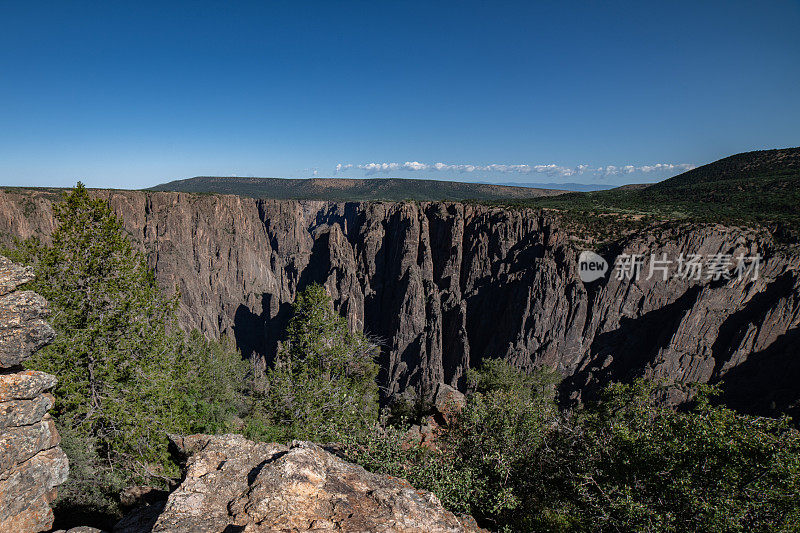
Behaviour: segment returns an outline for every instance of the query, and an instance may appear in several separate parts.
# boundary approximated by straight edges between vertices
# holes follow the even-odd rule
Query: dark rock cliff
[[[267,360],[274,355],[297,289],[313,281],[324,283],[353,328],[362,329],[382,342],[382,383],[388,396],[413,389],[429,395],[440,381],[456,386],[464,371],[487,357],[502,357],[527,370],[543,364],[555,367],[568,378],[563,385],[564,398],[578,398],[605,383],[643,375],[688,381],[715,382],[723,380],[728,400],[747,410],[770,413],[798,408],[800,298],[799,251],[777,246],[768,235],[751,230],[709,225],[689,228],[651,229],[623,239],[604,255],[609,260],[622,253],[677,257],[682,254],[763,256],[758,279],[685,280],[676,277],[630,280],[614,276],[586,285],[576,276],[578,249],[556,219],[540,212],[451,203],[334,203],[315,201],[282,201],[158,192],[101,191],[145,250],[162,286],[181,289],[181,322],[213,336],[232,334],[245,354],[257,354]],[[46,237],[53,229],[51,192],[0,191],[0,233],[25,237],[36,234]]]

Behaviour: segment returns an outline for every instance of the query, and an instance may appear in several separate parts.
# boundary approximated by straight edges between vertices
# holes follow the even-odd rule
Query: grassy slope
[[[800,148],[791,148],[743,153],[728,157],[647,187],[640,188],[630,187],[587,193],[572,193],[550,198],[542,198],[513,202],[511,204],[558,209],[578,215],[617,213],[667,220],[707,221],[751,225],[765,225],[794,232],[800,229]]]

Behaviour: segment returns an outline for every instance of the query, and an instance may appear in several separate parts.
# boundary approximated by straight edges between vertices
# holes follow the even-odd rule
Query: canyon
[[[430,398],[441,382],[458,388],[466,370],[489,358],[503,358],[526,371],[545,365],[564,375],[560,395],[566,405],[592,396],[605,384],[642,376],[684,382],[720,383],[725,400],[734,407],[760,414],[796,413],[800,404],[798,347],[800,342],[800,254],[796,246],[781,245],[763,230],[710,224],[651,226],[620,237],[598,251],[611,264],[623,254],[640,254],[644,259],[638,279],[611,275],[589,284],[578,277],[578,257],[583,248],[554,211],[443,202],[340,202],[262,199],[188,193],[98,190],[92,193],[108,200],[146,256],[163,289],[180,291],[180,318],[183,328],[198,328],[210,337],[232,336],[244,355],[267,365],[276,354],[297,291],[312,282],[323,283],[353,330],[363,330],[381,346],[380,383],[384,399],[404,395]],[[47,239],[56,224],[51,206],[61,197],[57,190],[9,189],[0,190],[0,241],[8,247],[14,237]],[[717,279],[647,276],[652,256],[676,259],[682,255],[761,257],[758,275]]]

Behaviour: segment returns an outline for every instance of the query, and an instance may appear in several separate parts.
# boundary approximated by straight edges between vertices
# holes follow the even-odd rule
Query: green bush
[[[455,422],[442,431],[433,449],[412,445],[401,428],[383,427],[364,437],[355,436],[344,441],[344,456],[374,471],[405,478],[414,486],[433,491],[452,512],[472,514],[482,526],[499,531],[584,531],[701,532],[796,531],[800,528],[800,434],[787,421],[752,417],[710,403],[709,389],[701,388],[694,409],[677,410],[659,403],[659,387],[647,381],[609,387],[602,400],[571,413],[559,413],[553,401],[554,375],[540,371],[528,377],[502,362],[490,361],[478,372],[470,372],[468,401]]]
[[[242,430],[243,422],[241,416],[246,410],[247,402],[250,392],[246,377],[250,372],[250,363],[242,358],[231,338],[224,336],[218,341],[207,339],[198,330],[193,330],[186,336],[182,349],[182,355],[177,362],[175,375],[177,379],[176,388],[181,393],[184,418],[180,424],[192,433],[216,434],[225,432]]]
[[[467,405],[462,409],[455,422],[442,430],[434,447],[428,448],[412,444],[401,429],[394,427],[382,427],[362,438],[355,436],[345,440],[345,457],[374,471],[405,478],[414,486],[434,492],[447,508],[455,512],[472,514],[482,525],[495,529],[527,530],[533,527],[535,515],[548,491],[535,476],[537,455],[550,428],[556,423],[559,415],[554,399],[556,378],[552,372],[540,369],[529,376],[502,361],[488,360],[480,370],[471,370],[467,376],[469,391]]]
[[[372,431],[360,434],[341,434],[338,443],[342,448],[341,453],[344,458],[358,464],[371,471],[405,479],[415,488],[428,490],[436,494],[446,508],[456,513],[468,513],[472,512],[473,488],[478,480],[474,479],[474,472],[461,468],[452,455],[441,449],[433,449],[413,444],[407,439],[405,430],[394,426],[375,426]]]
[[[557,421],[559,415],[555,400],[555,387],[557,380],[553,373],[543,369],[528,375],[499,360],[488,360],[479,371],[470,371],[467,375],[469,391],[467,405],[460,413],[455,424],[451,425],[442,437],[442,446],[454,459],[459,469],[470,471],[474,483],[470,496],[470,511],[478,519],[497,528],[503,525],[518,527],[528,526],[520,517],[527,515],[541,497],[537,479],[533,477],[536,455],[543,442],[547,432]]]
[[[578,438],[570,438],[570,446],[560,446],[560,453],[569,456],[569,467],[561,476],[572,483],[571,502],[584,530],[747,532],[751,531],[796,531],[800,526],[800,434],[784,419],[779,420],[742,415],[724,407],[710,405],[708,389],[700,389],[696,407],[688,412],[664,407],[656,399],[656,384],[639,380],[631,385],[617,385],[607,389],[604,401],[582,412],[577,422]]]

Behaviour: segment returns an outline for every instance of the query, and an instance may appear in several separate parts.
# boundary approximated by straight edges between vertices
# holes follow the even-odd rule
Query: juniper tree
[[[143,254],[137,250],[107,201],[93,196],[80,184],[53,208],[57,226],[48,245],[37,238],[21,242],[11,256],[34,266],[36,277],[30,287],[48,299],[52,312],[50,320],[57,334],[54,341],[26,363],[29,367],[57,375],[54,413],[72,464],[70,481],[60,492],[75,505],[113,510],[117,490],[130,483],[152,483],[178,474],[167,452],[167,432],[218,431],[226,429],[240,400],[235,399],[245,378],[240,356],[231,345],[213,343],[196,333],[187,337],[177,326],[177,291],[165,296],[160,290]]]

